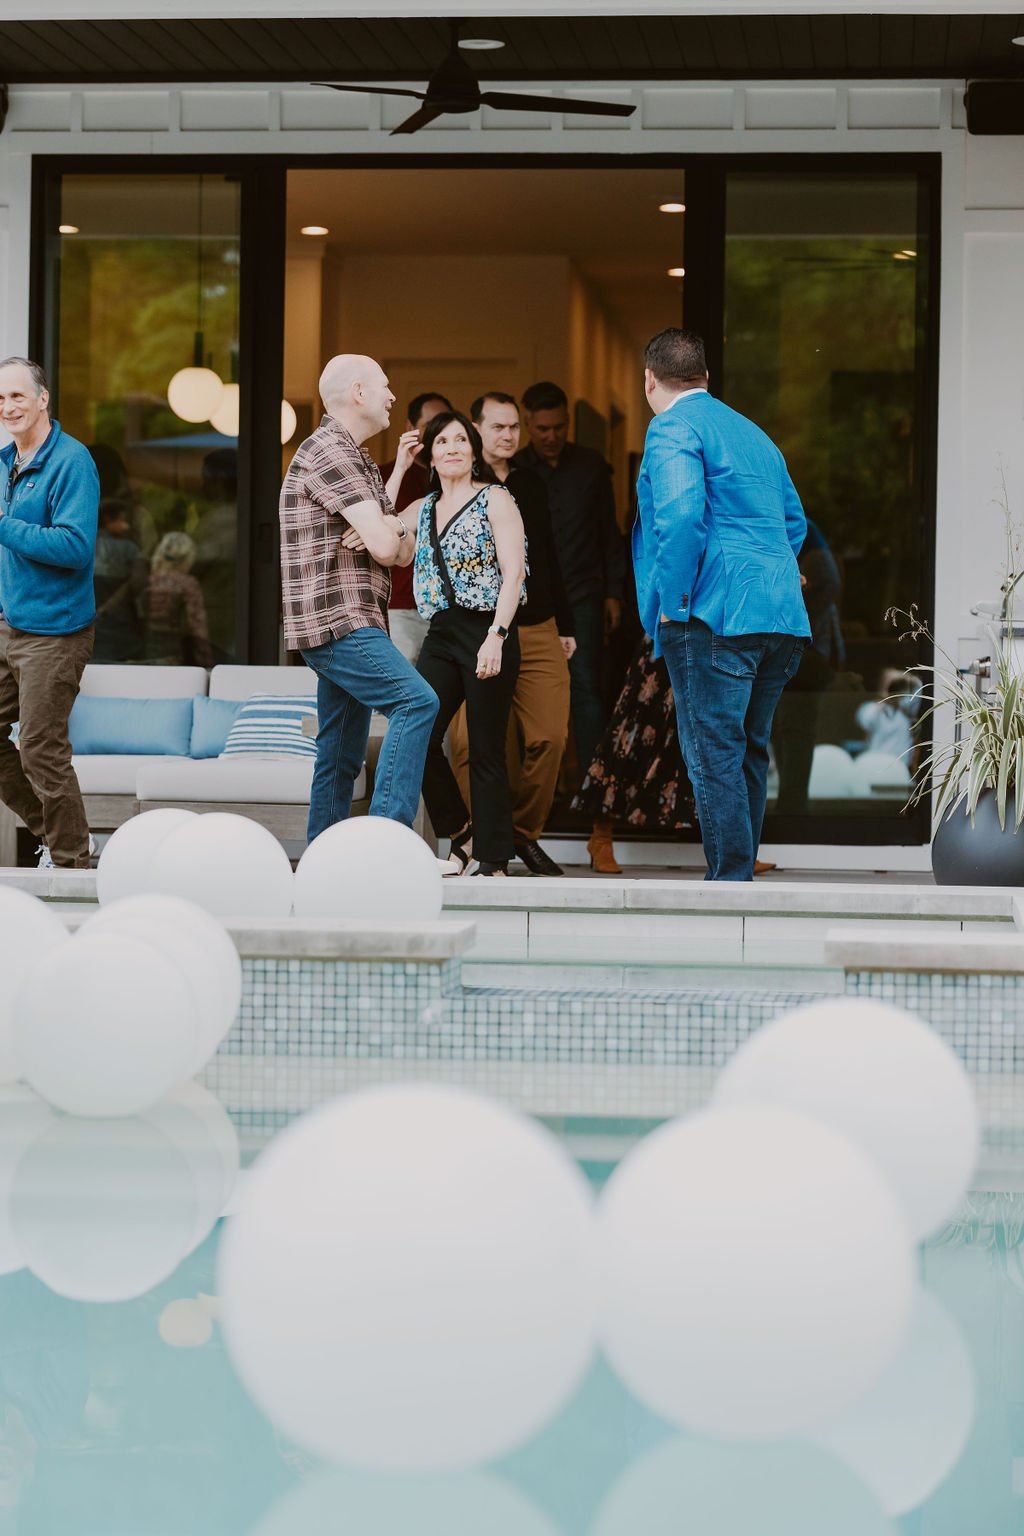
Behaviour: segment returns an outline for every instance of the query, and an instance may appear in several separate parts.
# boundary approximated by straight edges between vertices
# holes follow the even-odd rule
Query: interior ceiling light
[[[472,37],[459,40],[459,47],[467,50],[478,51],[494,50],[503,48],[505,44],[503,40],[484,37]]]
[[[900,251],[893,253],[893,259],[904,261],[908,261],[916,258],[917,254],[916,250],[909,249],[905,249]]]
[[[300,233],[305,236],[324,236],[328,235],[330,231],[326,226],[318,225],[308,225],[301,228]]]
[[[200,173],[198,180],[196,259],[196,327],[193,340],[193,361],[191,366],[180,369],[171,378],[167,387],[167,398],[170,408],[180,419],[192,423],[210,421],[219,408],[225,389],[223,381],[215,371],[205,365],[205,341],[203,319],[203,178]]]
[[[668,214],[680,214],[685,212],[685,204],[681,202],[674,202],[670,201],[659,204],[659,211]]]
[[[1010,41],[1015,45],[1024,47],[1024,35],[1019,36],[1015,37]]]
[[[58,232],[63,235],[72,235],[80,232],[79,227],[72,224],[60,224],[58,227]]]
[[[668,269],[667,275],[674,278],[681,278],[685,276],[685,268],[681,266],[676,266]]]

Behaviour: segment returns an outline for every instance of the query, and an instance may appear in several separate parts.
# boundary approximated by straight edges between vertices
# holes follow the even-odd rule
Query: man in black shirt
[[[516,852],[533,874],[553,876],[564,872],[539,845],[555,792],[568,730],[570,696],[568,662],[575,652],[571,610],[561,575],[544,487],[535,473],[512,462],[520,439],[519,409],[513,396],[494,390],[472,402],[471,417],[481,435],[485,459],[501,483],[510,491],[520,508],[527,540],[527,602],[517,613],[521,658],[511,717],[522,740],[522,759],[517,783],[513,783],[513,817]]]
[[[515,464],[533,471],[541,479],[547,494],[557,556],[572,613],[572,631],[578,645],[570,662],[571,708],[580,778],[586,773],[594,757],[606,723],[601,681],[605,633],[619,627],[625,570],[624,542],[616,521],[610,466],[599,453],[568,441],[569,414],[567,396],[557,384],[545,382],[532,385],[522,397],[529,445],[515,456]],[[611,850],[610,829],[601,825],[588,846],[595,868],[607,873],[619,872]]]

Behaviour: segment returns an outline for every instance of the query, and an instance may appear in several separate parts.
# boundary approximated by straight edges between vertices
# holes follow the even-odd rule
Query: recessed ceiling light
[[[667,269],[667,275],[674,278],[681,278],[685,276],[685,268],[681,266],[678,266]]]
[[[58,232],[63,235],[72,235],[80,232],[79,226],[71,224],[60,224],[58,227]]]
[[[1011,40],[1013,44],[1024,47],[1024,35],[1020,35],[1022,36],[1015,37]]]
[[[459,47],[465,49],[473,51],[481,51],[502,49],[505,45],[504,40],[484,37],[472,37],[459,40]]]
[[[659,203],[659,211],[668,214],[680,214],[685,212],[686,205],[681,202],[670,202]]]
[[[893,253],[893,259],[905,261],[908,261],[916,258],[917,254],[916,250],[909,249],[905,249],[900,251]]]
[[[326,236],[330,231],[326,226],[316,225],[308,225],[301,228],[300,233],[305,236]]]

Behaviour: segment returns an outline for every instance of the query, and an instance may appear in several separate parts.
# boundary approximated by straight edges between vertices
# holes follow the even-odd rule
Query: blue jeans
[[[660,625],[660,641],[673,689],[680,743],[693,788],[708,868],[706,880],[751,880],[765,813],[769,741],[773,716],[783,688],[799,667],[807,641],[791,635],[765,633],[720,637],[698,619],[685,623],[665,622]]]
[[[305,662],[317,674],[319,727],[308,823],[308,840],[350,815],[354,784],[365,759],[372,711],[376,710],[389,720],[376,767],[370,814],[387,817],[411,826],[418,808],[425,757],[438,702],[436,694],[398,650],[384,631],[369,625],[340,638],[301,651]]]
[[[577,649],[569,662],[570,684],[570,706],[579,776],[582,781],[596,755],[606,724],[602,687],[604,656],[604,600],[601,594],[578,599],[570,603]]]

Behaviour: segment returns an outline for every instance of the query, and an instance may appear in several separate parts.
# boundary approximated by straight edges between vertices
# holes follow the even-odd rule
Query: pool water
[[[74,1301],[56,1293],[26,1268],[0,1275],[0,1536],[415,1536],[661,1536],[879,1536],[897,1531],[922,1536],[1019,1536],[1024,1529],[1024,1177],[1023,1082],[981,1085],[987,1137],[976,1188],[960,1218],[921,1251],[922,1282],[955,1319],[969,1347],[977,1382],[977,1408],[971,1437],[957,1466],[923,1505],[887,1523],[822,1470],[821,1453],[804,1445],[746,1449],[687,1440],[633,1399],[599,1357],[570,1403],[545,1432],[484,1472],[409,1481],[321,1471],[311,1456],[284,1441],[246,1396],[222,1345],[214,1276],[222,1223],[168,1276],[131,1301]],[[112,1171],[105,1198],[84,1201],[55,1179],[56,1162],[32,1186],[38,1233],[63,1234],[44,1268],[55,1283],[102,1293],[120,1262],[156,1263],[161,1242],[180,1242],[194,1219],[139,1142],[132,1177]],[[653,1117],[548,1115],[597,1186],[626,1147],[654,1123]],[[243,1162],[280,1126],[282,1116],[240,1116]],[[786,1484],[785,1498],[773,1504],[772,1482]],[[119,1189],[130,1214],[110,1210]],[[32,1215],[20,1198],[22,1231]],[[146,1178],[157,1180],[147,1200]]]

